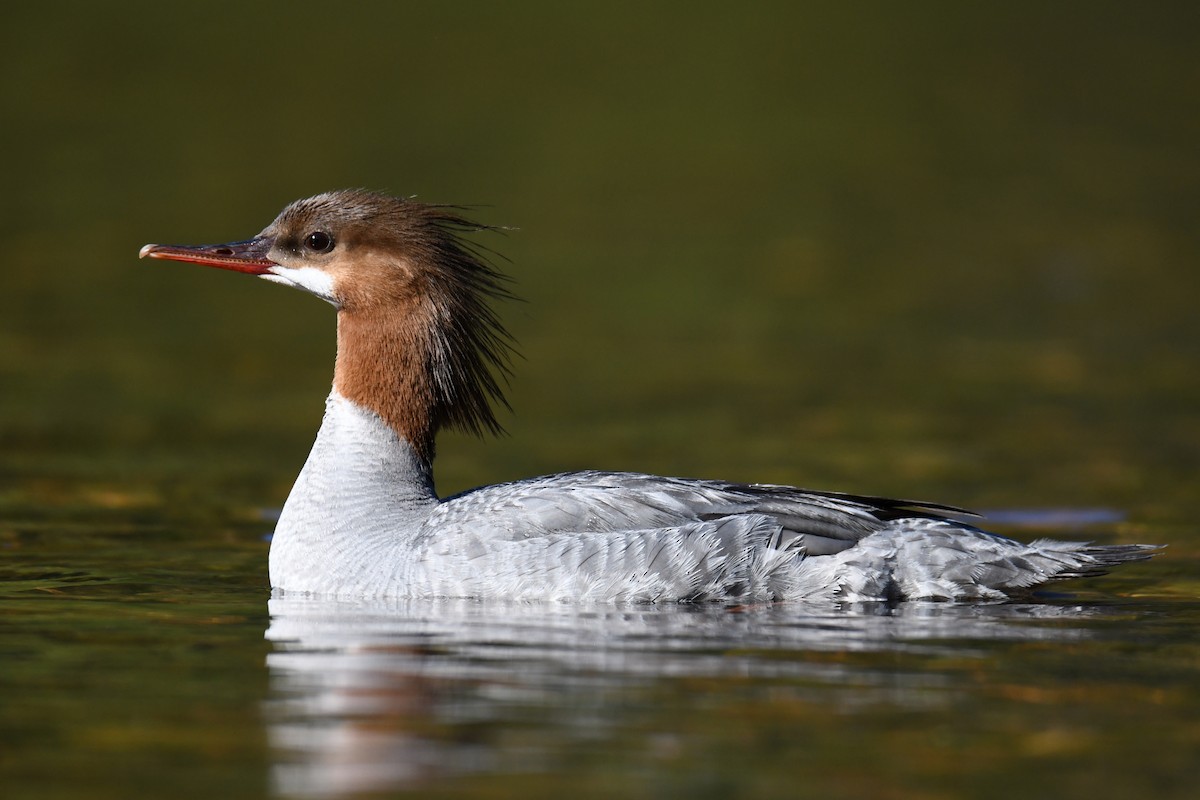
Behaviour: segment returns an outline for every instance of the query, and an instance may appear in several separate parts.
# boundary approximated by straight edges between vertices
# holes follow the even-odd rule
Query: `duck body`
[[[786,486],[750,485],[622,472],[580,471],[487,486],[439,500],[425,461],[377,416],[334,392],[328,398],[322,427],[281,514],[270,549],[270,581],[276,589],[347,597],[490,597],[524,600],[629,601],[767,601],[784,599],[870,601],[908,599],[1001,600],[1049,580],[1098,574],[1115,563],[1141,555],[1141,548],[1104,547],[1048,541],[1026,544],[988,533],[944,515],[954,509],[895,500],[806,491]]]
[[[248,273],[310,291],[338,308],[338,358],[321,428],[282,511],[270,548],[270,582],[276,590],[346,597],[478,597],[527,600],[743,602],[800,599],[860,602],[919,599],[996,601],[1025,593],[1048,581],[1099,574],[1120,563],[1150,557],[1154,546],[1106,546],[1042,540],[1026,544],[983,531],[961,520],[966,512],[943,505],[764,485],[597,471],[564,473],[483,487],[442,499],[435,492],[432,465],[436,432],[445,425],[477,432],[497,429],[490,404],[502,399],[494,373],[504,370],[505,335],[486,300],[504,295],[499,276],[458,239],[459,231],[474,227],[453,210],[360,191],[328,193],[290,205],[270,227],[248,242],[194,247],[147,245],[141,255],[200,263]]]

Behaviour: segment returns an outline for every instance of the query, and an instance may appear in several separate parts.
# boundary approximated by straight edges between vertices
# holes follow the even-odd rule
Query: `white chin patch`
[[[332,277],[327,273],[321,270],[309,267],[301,268],[292,268],[276,265],[270,268],[270,272],[260,275],[265,280],[302,289],[336,306],[339,305],[334,295],[334,283]]]

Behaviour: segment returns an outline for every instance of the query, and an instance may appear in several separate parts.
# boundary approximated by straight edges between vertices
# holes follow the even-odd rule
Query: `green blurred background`
[[[804,782],[816,796],[1192,796],[1196,781],[1196,607],[1200,567],[1193,506],[1200,491],[1200,335],[1196,328],[1200,242],[1200,14],[1195,3],[482,3],[174,3],[17,3],[0,24],[0,145],[5,156],[0,294],[0,793],[8,797],[261,796],[276,754],[266,742],[266,510],[280,506],[316,432],[332,370],[334,313],[312,297],[226,272],[136,259],[141,244],[227,241],[255,234],[291,199],[356,185],[472,207],[480,221],[514,229],[477,240],[499,252],[523,299],[500,309],[520,344],[503,440],[444,437],[439,451],[439,490],[580,467],[619,468],[909,496],[987,509],[1040,509],[1033,521],[1101,519],[1111,523],[1055,536],[1170,543],[1167,555],[1082,588],[1112,616],[1092,645],[965,645],[954,657],[788,653],[787,658],[864,666],[881,680],[947,686],[948,707],[917,716],[903,704],[848,714],[836,691],[817,690],[803,706],[759,682],[653,683],[635,705],[683,743],[680,781],[623,757],[624,734],[565,755],[543,796],[610,785],[645,794],[725,775],[708,795],[734,797],[752,767],[762,797]],[[560,731],[499,718],[492,726],[554,754]],[[505,794],[513,785],[487,777],[479,796]],[[688,713],[695,690],[711,703]]]
[[[11,513],[43,513],[48,505],[206,513],[282,501],[317,426],[333,358],[333,312],[312,298],[224,273],[135,258],[142,243],[227,241],[255,234],[290,200],[332,188],[359,186],[474,206],[477,219],[517,230],[479,239],[502,254],[524,302],[500,310],[520,342],[504,441],[443,440],[439,489],[590,465],[918,496],[976,506],[1111,506],[1158,518],[1191,512],[1200,439],[1200,340],[1195,323],[1200,196],[1200,20],[1194,4],[751,3],[739,9],[682,3],[254,4],[26,3],[9,11],[0,49],[8,238],[0,274],[0,468]]]

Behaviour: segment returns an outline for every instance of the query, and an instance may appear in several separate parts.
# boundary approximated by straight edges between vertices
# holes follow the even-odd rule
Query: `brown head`
[[[145,245],[140,256],[204,264],[251,274],[306,290],[333,304],[338,309],[338,353],[333,386],[342,395],[377,414],[427,458],[432,459],[435,434],[444,424],[478,434],[501,430],[492,410],[493,401],[505,403],[498,377],[507,375],[511,341],[488,302],[508,296],[505,281],[459,234],[486,229],[463,218],[455,207],[434,205],[358,190],[325,193],[292,203],[254,239],[219,245],[185,246]]]

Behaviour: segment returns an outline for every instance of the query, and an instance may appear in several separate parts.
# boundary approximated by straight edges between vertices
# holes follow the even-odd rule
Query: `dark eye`
[[[322,253],[329,253],[333,248],[335,243],[333,237],[328,233],[321,231],[317,231],[309,234],[304,241],[305,247],[312,251]]]

